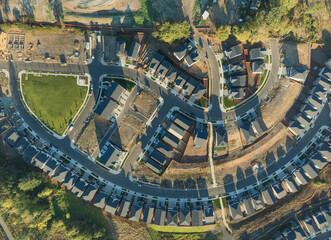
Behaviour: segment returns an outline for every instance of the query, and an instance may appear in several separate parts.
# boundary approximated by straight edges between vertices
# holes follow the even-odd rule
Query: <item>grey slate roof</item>
[[[74,172],[72,171],[70,171],[65,178],[65,179],[62,184],[69,190],[73,187],[79,176]]]
[[[107,149],[104,154],[100,157],[100,162],[104,164],[106,166],[110,167],[114,165],[119,158],[121,154],[121,151],[120,151],[114,147],[110,145],[107,148]]]
[[[86,201],[92,201],[93,198],[98,190],[98,188],[93,185],[89,185],[84,193],[83,192],[82,198]]]
[[[308,103],[313,107],[316,109],[320,109],[322,106],[322,100],[320,100],[317,96],[313,95],[312,96],[309,100]]]
[[[44,167],[43,170],[47,175],[52,176],[53,176],[53,175],[60,164],[60,163],[53,158],[50,159],[46,162]]]
[[[139,222],[141,215],[142,211],[142,207],[143,208],[141,204],[137,203],[133,203],[133,204],[131,208],[130,213],[128,218],[129,220]]]
[[[32,145],[31,145],[23,152],[22,156],[25,161],[29,163],[31,163],[32,162],[34,157],[40,152],[37,148]]]
[[[328,225],[331,226],[331,211],[329,205],[325,205],[321,207],[321,211],[327,221]]]
[[[57,169],[52,177],[55,180],[61,183],[65,180],[66,175],[68,174],[69,170],[66,168],[61,164]]]
[[[192,125],[192,121],[188,119],[182,115],[180,114],[178,114],[174,117],[176,118],[172,121],[182,128],[187,131],[190,127]]]
[[[159,152],[154,150],[154,151],[148,156],[156,162],[163,166],[164,164],[165,166],[166,161],[166,157],[162,154]]]
[[[323,214],[319,211],[316,212],[312,214],[312,215],[315,222],[317,226],[320,230],[322,230],[328,227],[328,223],[326,219]]]
[[[162,136],[162,141],[166,143],[174,148],[177,148],[179,143],[180,143],[180,140],[175,136],[168,132],[167,131],[163,137]]]
[[[154,213],[154,206],[149,205],[145,205],[143,215],[143,219],[142,221],[148,224],[150,224],[152,221]]]
[[[80,177],[74,186],[71,190],[77,197],[81,197],[84,192],[86,189],[88,185],[88,182],[81,178]]]
[[[119,210],[117,214],[122,217],[127,217],[128,213],[130,208],[131,202],[125,199],[123,199],[120,205],[120,206]]]
[[[127,91],[121,85],[115,82],[112,82],[110,86],[107,89],[105,93],[108,96],[113,100],[119,104],[120,101],[124,92]]]
[[[4,121],[0,123],[0,134],[4,133],[6,131],[11,128],[12,124],[10,123],[8,119],[4,120]]]
[[[288,228],[286,228],[286,229],[282,231],[282,233],[287,240],[296,240],[296,237],[293,231],[292,231]]]
[[[324,166],[328,163],[321,154],[321,153],[318,152],[314,154],[310,159],[313,164],[314,164],[315,168],[320,169],[324,168]]]
[[[318,80],[318,85],[319,85],[323,88],[327,90],[330,89],[331,83],[331,79],[321,78],[322,77],[318,78],[319,82]]]
[[[105,206],[107,202],[109,195],[109,194],[102,191],[100,191],[97,196],[94,202],[93,201],[93,205],[99,208],[103,209]]]
[[[174,51],[175,58],[176,57],[179,61],[181,60],[188,54],[190,50],[192,50],[194,46],[190,43],[185,43],[181,45]]]
[[[160,174],[162,170],[162,166],[158,164],[154,161],[152,159],[148,158],[145,163],[145,165],[153,171],[159,174]]]
[[[306,104],[306,105],[303,110],[303,112],[307,117],[311,119],[315,117],[317,115],[318,111],[317,109],[313,108],[310,104]]]
[[[264,72],[265,68],[265,63],[261,61],[256,61],[252,63],[252,73],[258,74],[262,74]]]
[[[28,140],[24,137],[23,137],[18,140],[13,148],[16,153],[21,154],[25,151],[30,144]]]
[[[251,122],[252,127],[254,131],[258,137],[262,135],[267,129],[267,128],[262,118],[263,117],[259,117],[255,119]]]
[[[287,178],[286,177],[283,181],[283,184],[285,184],[290,192],[294,193],[298,191],[298,187],[293,178],[291,176]]]
[[[204,223],[207,224],[211,224],[215,222],[214,213],[213,208],[207,205],[208,206],[204,206]]]
[[[250,122],[245,122],[243,125],[239,126],[242,133],[242,135],[247,145],[248,145],[252,143],[256,140],[256,136],[254,132],[253,128]]]
[[[229,72],[230,74],[239,73],[245,72],[245,67],[243,63],[244,62],[234,62],[236,63],[232,63],[228,65]]]
[[[190,211],[187,207],[187,209],[180,209],[179,220],[179,225],[184,226],[190,226],[191,216],[190,217],[191,213]]]
[[[308,74],[308,70],[301,68],[296,67],[292,67],[288,70],[288,74],[289,78],[295,80],[303,82],[306,80]]]
[[[247,86],[247,75],[241,75],[239,76],[231,76],[228,81],[228,84],[230,88],[233,87],[243,87]]]
[[[178,138],[182,139],[184,137],[185,133],[185,131],[183,130],[175,124],[173,122],[168,129],[168,132],[177,137]]]
[[[156,208],[155,211],[154,220],[154,224],[162,226],[164,226],[165,223],[166,211],[163,207],[161,208]]]
[[[120,202],[120,200],[116,197],[110,196],[110,197],[105,207],[105,211],[109,213],[114,215],[115,214],[117,209]]]
[[[177,68],[171,67],[169,71],[168,72],[165,77],[168,82],[171,83],[175,81],[177,77],[177,75],[181,72],[176,69]]]
[[[241,210],[239,202],[229,202],[229,209],[231,217],[231,218],[235,220],[235,219],[239,219],[243,217],[243,214]]]
[[[329,161],[331,160],[331,155],[330,146],[329,146],[325,143],[324,143],[320,145],[319,151],[324,157],[326,159]]]
[[[262,198],[260,193],[256,193],[258,194],[253,194],[255,195],[251,196],[252,204],[255,210],[257,211],[261,209],[264,209],[265,207],[264,202],[263,204]]]
[[[187,55],[184,59],[184,61],[187,67],[190,67],[199,61],[203,59],[203,55],[198,53],[198,52],[199,51],[195,50],[193,51]]]
[[[286,193],[283,187],[282,187],[281,183],[277,183],[273,185],[272,186],[273,192],[276,198],[280,199],[286,196]]]
[[[46,154],[43,152],[39,152],[39,154],[35,156],[32,162],[33,165],[37,167],[42,169],[45,163],[46,163],[50,156]]]
[[[181,89],[185,83],[188,79],[188,76],[183,73],[180,73],[177,77],[177,79],[175,81],[175,86],[177,89]]]
[[[309,180],[306,176],[303,170],[301,168],[293,172],[293,174],[298,184],[303,185],[307,184]]]
[[[318,230],[318,229],[313,219],[307,215],[302,219],[302,221],[303,223],[306,229],[306,230],[309,234],[313,234],[317,232]]]
[[[261,191],[261,193],[264,203],[268,205],[273,205],[276,201],[276,200],[273,193],[272,192],[269,187],[266,187],[265,189]]]
[[[327,94],[328,89],[324,89],[319,83],[317,86],[316,84],[315,90],[314,88],[313,94],[319,98],[320,99],[325,99]]]
[[[296,135],[300,135],[308,126],[311,120],[306,115],[302,114],[289,126],[289,130]]]
[[[198,83],[194,78],[190,78],[183,87],[183,94],[186,96],[192,95],[191,94],[195,88],[198,84]]]
[[[295,235],[297,240],[301,240],[306,239],[306,235],[302,229],[299,225],[296,225],[296,226],[292,228],[292,232],[293,231]]]
[[[247,199],[243,199],[242,202],[243,205],[246,213],[247,215],[251,215],[255,213],[255,211],[253,207],[252,202],[250,198],[245,198]]]
[[[172,208],[174,209],[168,208],[167,217],[167,226],[177,226],[178,224],[178,211],[177,207]]]
[[[135,61],[137,61],[137,59],[138,59],[141,46],[140,44],[134,41],[131,44],[128,54],[128,57]]]
[[[198,85],[193,92],[191,98],[194,98],[196,100],[200,100],[206,92],[207,91],[204,85],[200,83],[199,85],[198,83]]]
[[[162,79],[164,78],[171,67],[171,63],[165,59],[164,59],[159,66],[156,72],[156,75]]]
[[[225,129],[216,129],[215,132],[215,148],[226,147],[227,147],[228,144],[227,133]]]
[[[17,131],[13,129],[14,130],[12,130],[6,135],[4,139],[7,144],[12,147],[14,147],[14,146],[16,143],[21,138]]]
[[[324,67],[324,69],[323,67],[319,73],[319,76],[324,78],[327,79],[331,80],[331,70],[326,67]]]
[[[249,59],[252,60],[263,60],[265,59],[267,55],[266,50],[265,48],[254,48],[249,51]]]
[[[231,48],[224,51],[225,56],[229,59],[232,59],[238,57],[243,54],[241,47],[238,45],[232,47]]]
[[[245,89],[239,88],[231,88],[229,91],[229,93],[228,98],[233,99],[242,99],[244,98],[246,94]]]
[[[113,115],[115,110],[118,106],[118,104],[114,101],[108,98],[103,98],[98,104],[97,108],[95,109],[95,113],[99,115],[103,118],[107,120],[111,120],[110,119]]]
[[[208,136],[208,132],[206,128],[204,127],[200,129],[196,129],[195,131],[194,146],[197,148],[202,148],[206,147]]]
[[[172,148],[162,142],[159,142],[155,147],[156,150],[164,155],[169,158],[172,158],[173,154],[173,152],[174,152]]]
[[[202,226],[203,224],[202,213],[202,209],[200,208],[196,209],[193,209],[192,212],[192,226]]]
[[[318,174],[317,170],[313,167],[311,162],[310,162],[306,163],[306,164],[302,166],[302,168],[304,171],[306,176],[307,176],[311,179],[313,179],[317,177],[318,175]]]
[[[152,73],[153,74],[157,69],[159,65],[164,58],[164,56],[158,53],[156,53],[151,61],[150,66],[150,70]]]

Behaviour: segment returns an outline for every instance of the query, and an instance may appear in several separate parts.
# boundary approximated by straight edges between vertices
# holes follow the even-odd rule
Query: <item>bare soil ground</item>
[[[270,94],[270,99],[268,103],[261,107],[261,111],[262,117],[267,127],[268,128],[272,127],[279,119],[283,117],[293,104],[295,99],[297,98],[301,91],[302,87],[303,86],[299,84],[291,81],[285,80],[279,80],[278,87],[274,88]]]
[[[135,98],[132,104],[132,108],[136,111],[137,111],[149,119],[152,115],[156,109],[158,104],[158,99],[157,95],[150,91],[146,89],[143,89]]]
[[[193,162],[203,162],[208,161],[207,154],[207,143],[206,146],[203,148],[199,148],[199,149],[194,146],[194,136],[190,136],[189,139],[188,143],[187,143],[185,151],[183,155],[183,161],[181,161],[186,163]]]
[[[318,202],[321,200],[326,198],[326,194],[330,187],[331,183],[331,167],[326,167],[320,175],[319,174],[320,178],[325,180],[325,185],[318,188],[315,196],[307,202],[303,203],[300,202],[307,199],[312,195],[316,188],[316,187],[311,180],[307,185],[303,187],[296,193],[288,195],[284,198],[280,200],[275,204],[256,214],[239,220],[232,221],[230,224],[231,229],[234,230],[234,237],[241,239],[245,236],[245,239],[253,239],[260,236],[272,227],[280,224],[282,220],[288,217],[294,216],[295,211],[297,211],[310,204]]]
[[[283,155],[288,149],[294,145],[293,135],[287,131],[287,128],[282,124],[278,124],[269,134],[262,138],[256,143],[254,145],[240,151],[236,151],[233,153],[230,152],[228,157],[226,158],[214,161],[215,167],[215,173],[217,177],[217,181],[222,184],[226,175],[233,173],[233,180],[243,177],[238,175],[245,173],[246,176],[252,173],[251,165],[253,161],[262,164],[260,165],[265,167],[273,162]]]
[[[186,68],[186,65],[182,63],[182,64],[179,65],[189,73],[201,79],[204,78],[208,77],[208,70],[207,65],[208,63],[203,59],[201,60],[189,68]]]
[[[1,93],[5,95],[6,97],[10,97],[11,93],[10,94],[9,83],[8,79],[4,73],[0,73],[0,95],[1,97]]]
[[[130,150],[135,143],[136,145],[136,139],[140,133],[144,132],[145,130],[144,123],[134,116],[130,114],[127,114],[121,122],[117,129],[114,131],[110,138],[110,141],[119,147],[126,151],[130,151]]]
[[[155,9],[157,20],[161,22],[171,19],[177,22],[179,21],[183,21],[184,19],[184,15],[182,9],[182,1],[180,0],[155,0],[152,4],[153,8]]]
[[[239,22],[240,15],[238,6],[240,6],[241,0],[220,0],[213,6],[212,10],[212,14],[211,12],[210,18],[215,25],[217,28],[218,26],[226,24],[231,25],[238,24]]]
[[[237,124],[234,122],[230,122],[226,124],[225,127],[227,131],[228,137],[228,146],[229,152],[230,152],[237,149],[242,147],[242,141],[241,143],[240,133]]]
[[[81,133],[77,138],[75,144],[80,147],[83,151],[89,153],[87,154],[92,154],[93,152],[99,148],[99,144],[103,138],[107,131],[110,126],[109,122],[94,114],[94,118],[88,123],[86,127],[84,126]]]
[[[107,61],[111,60],[115,60],[116,58],[116,45],[117,41],[115,36],[107,35],[105,35],[104,38],[104,59]]]
[[[298,43],[290,41],[284,41],[282,46],[281,47],[281,53],[284,53],[283,58],[281,58],[281,60],[285,65],[289,67],[292,66],[308,68],[310,67],[310,48],[308,44]]]

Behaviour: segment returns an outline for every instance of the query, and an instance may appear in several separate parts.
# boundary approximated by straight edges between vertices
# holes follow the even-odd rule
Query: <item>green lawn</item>
[[[61,136],[83,103],[87,93],[88,87],[77,86],[77,78],[73,76],[35,76],[31,74],[28,75],[28,80],[26,80],[26,75],[22,74],[22,88],[24,97],[28,105],[35,115],[51,129]]]
[[[224,97],[224,106],[227,108],[233,107],[234,105],[234,100],[232,99],[227,98],[229,97]]]
[[[131,91],[134,86],[135,88],[136,83],[133,82],[122,78],[107,77],[103,79],[105,80],[103,81],[108,81],[115,82],[122,86],[124,88],[129,91]]]

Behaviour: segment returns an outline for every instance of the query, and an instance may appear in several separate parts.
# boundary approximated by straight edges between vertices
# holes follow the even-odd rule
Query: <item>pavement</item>
[[[9,240],[14,240],[14,239],[6,224],[3,219],[1,215],[0,216],[0,224],[4,231],[6,235]]]

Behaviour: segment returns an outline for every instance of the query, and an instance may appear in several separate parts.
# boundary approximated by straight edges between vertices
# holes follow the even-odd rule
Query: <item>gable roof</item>
[[[288,71],[288,76],[289,78],[297,81],[304,82],[306,79],[308,74],[308,70],[304,69],[305,68],[291,67]]]
[[[242,133],[244,139],[247,145],[249,145],[255,141],[256,140],[256,136],[254,132],[253,128],[250,122],[246,122],[244,123],[240,126],[239,126]]]
[[[174,209],[168,208],[167,217],[167,225],[170,226],[177,226],[178,224],[178,211],[177,207],[172,208]]]
[[[181,45],[174,51],[174,55],[179,61],[183,59],[189,52],[190,51],[194,48],[193,44],[191,42],[189,43],[185,43]]]
[[[191,97],[192,97],[196,100],[200,100],[206,92],[207,91],[204,85],[200,83],[199,85],[198,83],[198,85],[193,92]]]
[[[117,42],[116,55],[120,57],[122,56],[126,56],[126,42],[124,40],[120,39],[119,38]]]
[[[10,128],[11,128],[12,125],[8,119],[4,120],[4,121],[0,123],[0,134],[4,133],[6,131]]]
[[[241,53],[243,53],[241,48],[240,45],[235,45],[237,46],[234,46],[224,51],[225,56],[229,59],[232,59],[241,55],[243,54]]]
[[[261,193],[264,203],[268,205],[272,205],[276,202],[276,198],[275,200],[274,196],[269,187],[267,187],[262,191],[261,192]]]
[[[135,61],[137,61],[138,57],[139,57],[139,53],[141,46],[138,42],[134,41],[131,44],[128,54],[128,57]]]
[[[283,181],[283,182],[287,187],[290,192],[294,193],[298,191],[298,187],[293,178],[291,176],[286,178]]]
[[[117,214],[122,217],[127,217],[131,203],[131,202],[125,199],[123,199],[120,205],[120,206],[119,210]]]
[[[233,99],[242,99],[244,98],[246,94],[245,89],[241,88],[231,88],[229,91],[229,93],[228,98]]]
[[[213,208],[209,206],[204,206],[204,220],[205,224],[211,224],[215,222],[214,213]]]
[[[303,113],[308,117],[311,119],[315,117],[317,115],[318,111],[317,109],[313,108],[310,104],[306,104],[303,110]]]
[[[326,219],[323,214],[319,211],[316,212],[312,214],[312,215],[315,222],[319,229],[322,230],[328,227],[328,224]]]
[[[302,167],[302,168],[304,171],[306,176],[307,176],[311,179],[313,179],[317,177],[318,175],[317,169],[316,171],[314,167],[313,167],[311,162],[309,162],[305,164]]]
[[[186,74],[182,73],[180,73],[177,77],[175,81],[175,86],[177,89],[181,89],[185,83],[187,81],[188,77]]]
[[[255,213],[255,211],[253,207],[252,202],[250,198],[245,198],[247,199],[243,199],[242,202],[243,205],[246,213],[247,215],[251,215]]]
[[[247,84],[247,75],[242,75],[238,76],[231,76],[229,79],[228,83],[229,87],[245,87]]]
[[[105,92],[105,94],[111,98],[113,100],[118,103],[119,103],[121,99],[123,94],[126,90],[119,84],[115,82],[112,82],[110,86],[109,86]]]
[[[100,162],[104,164],[105,166],[110,167],[114,165],[120,157],[121,155],[121,151],[118,150],[118,149],[111,145],[110,144],[107,148],[107,149],[100,158]]]
[[[331,160],[331,156],[330,145],[329,147],[326,143],[322,143],[320,146],[319,151],[324,157],[326,159],[329,161]]]
[[[114,215],[115,214],[117,209],[120,202],[120,200],[116,197],[110,196],[110,197],[105,207],[105,211],[109,213]]]
[[[233,73],[240,73],[245,71],[245,67],[243,63],[244,62],[239,61],[241,62],[237,62],[229,64],[228,67],[230,74]]]
[[[14,147],[14,146],[18,141],[21,138],[17,131],[14,129],[12,130],[6,135],[4,139],[7,144],[12,147]]]
[[[162,136],[162,141],[166,143],[172,147],[175,148],[177,148],[179,143],[180,143],[180,140],[175,136],[168,132],[167,131],[163,137]]]
[[[286,196],[286,193],[283,187],[282,187],[281,183],[277,183],[273,185],[272,186],[273,192],[276,198],[280,199]]]
[[[154,212],[154,206],[149,205],[145,205],[144,210],[143,217],[142,221],[148,224],[150,224],[152,221],[153,216]]]
[[[94,202],[93,201],[93,205],[99,208],[103,209],[105,206],[107,202],[109,195],[109,194],[102,191],[100,191],[97,196]]]
[[[171,83],[175,81],[177,77],[177,75],[181,72],[176,69],[177,68],[171,67],[169,71],[167,73],[165,77],[169,83]]]
[[[198,85],[198,83],[195,79],[191,77],[186,83],[183,87],[183,94],[186,96],[191,95],[191,94],[196,86]]]
[[[235,219],[239,219],[243,217],[243,214],[241,210],[239,202],[235,201],[229,201],[229,209],[231,217],[231,218],[235,220]]]
[[[62,184],[69,190],[72,188],[79,177],[74,171],[70,171],[65,178]]]
[[[164,225],[165,221],[166,212],[164,208],[163,207],[161,208],[156,208],[155,211],[154,220],[154,224],[162,226]]]
[[[202,216],[202,209],[200,208],[196,209],[192,209],[192,226],[201,226],[203,225]]]
[[[158,163],[163,166],[164,164],[165,166],[166,161],[166,157],[162,154],[159,152],[155,150],[148,156],[152,159]]]
[[[190,67],[199,61],[203,59],[203,55],[198,53],[198,52],[199,51],[195,50],[193,51],[184,58],[184,61],[187,67]]]
[[[138,222],[140,219],[142,211],[142,205],[138,203],[133,203],[132,207],[131,208],[130,213],[128,218],[129,220]]]
[[[187,119],[187,118],[180,114],[178,114],[174,117],[176,118],[172,121],[182,128],[187,131],[190,127],[192,124],[191,120]]]
[[[164,58],[164,56],[158,53],[156,53],[151,61],[150,65],[150,69],[152,73],[156,71],[159,65]]]
[[[317,227],[314,222],[312,218],[307,215],[305,215],[305,216],[302,220],[303,223],[308,233],[313,234],[317,232],[318,231]]]
[[[312,95],[308,102],[310,105],[316,109],[320,109],[322,106],[322,100],[320,100],[317,96],[313,95]]]
[[[164,59],[160,65],[159,66],[156,72],[156,75],[162,79],[164,78],[171,67],[171,63],[165,59]]]
[[[324,166],[328,163],[321,154],[321,153],[318,152],[314,154],[310,159],[314,165],[317,169],[321,169],[325,167]],[[330,151],[330,148],[329,149]]]
[[[204,126],[203,128],[197,129],[195,131],[194,146],[197,148],[202,148],[206,147],[208,136],[208,132],[206,128]]]
[[[249,51],[249,59],[251,60],[255,60],[259,59],[261,60],[265,59],[267,54],[266,52],[267,52],[265,48],[254,48]]]
[[[69,170],[66,168],[61,164],[57,169],[52,177],[55,180],[61,183],[65,180],[66,175],[68,174]]]
[[[108,98],[105,98],[100,101],[99,102],[97,107],[94,112],[103,118],[107,120],[111,120],[110,119],[113,115],[115,110],[118,106],[118,104],[114,101]]]
[[[223,147],[227,147],[228,144],[227,133],[225,129],[216,129],[215,132],[215,148]]]
[[[262,135],[267,129],[267,128],[262,118],[262,117],[259,116],[258,118],[254,119],[251,123],[252,127],[254,131],[258,137]]]
[[[254,194],[252,197],[251,195],[252,204],[254,208],[254,209],[258,211],[258,210],[266,208],[265,207],[265,206],[262,200],[261,194],[259,193]]]
[[[155,147],[156,150],[164,155],[169,158],[172,158],[173,154],[173,152],[174,152],[172,148],[162,142],[158,142],[158,143]]]
[[[74,186],[71,190],[77,197],[81,197],[84,192],[86,189],[88,185],[88,182],[83,179],[84,178],[79,178],[75,185]]]
[[[182,209],[181,207],[179,217],[179,225],[184,226],[190,226],[191,217],[190,214],[190,210],[188,209]]]
[[[182,139],[184,137],[185,133],[185,131],[183,130],[175,124],[173,122],[168,129],[168,132],[180,139]]]
[[[22,156],[25,161],[29,163],[31,163],[34,157],[40,152],[35,146],[31,145],[23,152]]]
[[[60,164],[60,163],[53,158],[50,158],[45,164],[43,170],[47,175],[52,176],[53,176],[53,175]]]
[[[252,63],[252,73],[263,73],[265,69],[265,63],[262,61],[256,61]]]
[[[18,140],[13,148],[16,153],[21,154],[25,151],[30,144],[30,142],[24,137],[23,137]]]
[[[43,152],[39,152],[33,159],[32,164],[37,167],[42,169],[44,166],[44,165],[50,157],[50,156]]]
[[[293,174],[298,184],[303,185],[307,184],[309,180],[307,178],[303,170],[301,168],[293,172]]]
[[[325,67],[324,68],[323,67],[319,73],[319,76],[329,80],[331,80],[331,70],[329,68]]]
[[[158,174],[160,174],[162,170],[162,166],[157,163],[151,159],[149,158],[148,158],[145,163],[145,165],[153,171],[157,173]]]
[[[92,201],[93,197],[94,197],[98,190],[98,188],[91,184],[92,185],[89,185],[84,193],[83,192],[82,198],[86,201]]]

